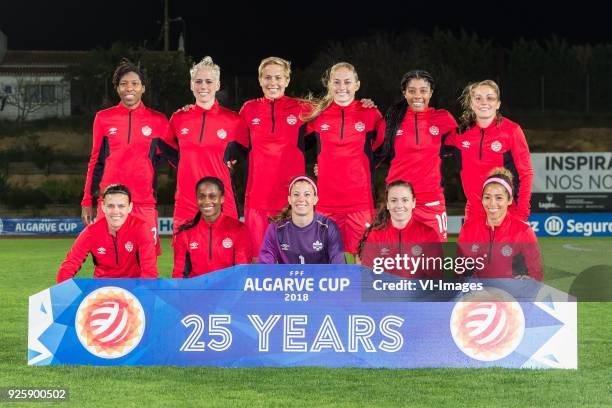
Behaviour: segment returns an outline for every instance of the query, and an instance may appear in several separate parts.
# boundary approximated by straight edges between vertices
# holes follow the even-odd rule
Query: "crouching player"
[[[175,236],[174,249],[174,267],[172,276],[175,278],[192,277],[240,264],[249,264],[252,259],[251,241],[248,229],[243,223],[230,216],[223,213],[223,206],[225,198],[225,190],[223,182],[219,178],[208,176],[199,180],[196,185],[196,198],[199,211],[193,220],[181,226]]]
[[[376,259],[397,258],[411,257],[416,259],[420,258],[422,263],[414,268],[401,269],[397,267],[386,271],[405,278],[442,278],[442,268],[440,262],[443,256],[443,251],[438,233],[430,226],[416,219],[414,215],[416,200],[412,184],[402,180],[397,180],[390,183],[386,189],[384,199],[380,204],[375,218],[372,225],[365,232],[360,242],[357,263],[370,267],[375,266]]]
[[[156,259],[156,238],[154,234],[141,219],[131,214],[133,207],[130,192],[126,186],[119,184],[111,184],[103,191],[102,211],[105,217],[100,217],[81,232],[62,264],[57,275],[57,283],[73,278],[79,270],[90,253],[95,266],[94,271],[94,278],[158,278]]]
[[[487,259],[482,270],[474,270],[472,275],[477,278],[517,278],[521,279],[530,278],[541,281],[543,277],[543,267],[540,251],[535,234],[530,225],[517,215],[511,213],[510,208],[514,204],[513,195],[513,177],[509,170],[502,168],[495,168],[482,185],[481,202],[486,214],[486,218],[471,217],[463,226],[458,238],[458,250],[461,255],[467,257],[482,257]]]

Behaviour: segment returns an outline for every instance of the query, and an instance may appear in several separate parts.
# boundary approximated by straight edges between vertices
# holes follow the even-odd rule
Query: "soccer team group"
[[[155,193],[156,167],[163,159],[177,169],[173,235],[174,264],[172,277],[192,277],[239,264],[257,263],[345,263],[345,252],[366,265],[373,256],[366,255],[369,245],[377,243],[382,255],[409,250],[411,243],[439,243],[447,240],[447,219],[443,188],[442,159],[451,157],[459,167],[466,202],[466,219],[458,238],[460,252],[468,256],[488,255],[490,268],[474,272],[477,277],[543,278],[537,239],[527,223],[533,174],[527,142],[520,126],[500,115],[500,89],[491,79],[467,85],[461,96],[463,111],[458,123],[448,111],[429,106],[436,82],[426,70],[407,71],[399,83],[403,97],[382,115],[371,100],[354,98],[360,86],[357,70],[346,61],[333,65],[323,76],[328,92],[321,98],[292,98],[284,95],[291,75],[290,62],[274,56],[261,61],[258,72],[263,97],[245,102],[238,114],[219,105],[215,95],[220,88],[220,68],[208,56],[192,67],[190,85],[196,102],[178,110],[170,119],[142,104],[146,83],[139,67],[123,59],[113,74],[113,83],[121,103],[97,113],[93,127],[93,144],[82,203],[82,217],[86,226],[72,246],[57,275],[58,283],[74,277],[90,253],[94,261],[94,277],[158,277],[157,257],[160,253]],[[232,179],[237,161],[246,161],[247,181],[244,203],[244,223],[239,220]],[[385,193],[375,210],[374,175],[381,163],[389,163]],[[306,174],[305,152],[316,149],[315,178]]]

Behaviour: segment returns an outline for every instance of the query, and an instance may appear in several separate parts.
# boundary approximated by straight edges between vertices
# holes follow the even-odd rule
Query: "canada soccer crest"
[[[223,129],[219,129],[217,132],[217,136],[221,139],[225,139],[227,136],[227,132]]]
[[[84,298],[77,310],[75,320],[75,329],[79,340],[85,349],[95,356],[110,359],[118,358],[127,355],[140,343],[145,330],[145,314],[142,306],[136,297],[127,290],[117,287],[104,287],[94,291]]]
[[[233,244],[233,242],[231,238],[227,237],[222,242],[222,246],[227,249],[232,248]]]
[[[482,361],[494,361],[499,360],[511,354],[518,346],[522,340],[525,332],[525,318],[520,305],[513,296],[502,290],[494,288],[488,288],[482,292],[473,292],[463,297],[454,307],[450,321],[450,327],[453,339],[458,348],[471,358]]]
[[[359,132],[361,132],[365,130],[365,124],[362,122],[357,122],[355,125],[355,129]]]
[[[146,136],[150,136],[152,133],[152,129],[148,126],[144,125],[141,130],[143,135]]]
[[[497,141],[494,141],[491,145],[491,150],[495,152],[497,152],[501,151],[502,147],[502,146],[501,142]]]
[[[429,129],[430,134],[434,136],[440,135],[439,134],[439,128],[436,126],[431,126]]]
[[[297,117],[292,114],[291,113],[288,117],[287,115],[286,122],[290,125],[295,125],[297,122]]]

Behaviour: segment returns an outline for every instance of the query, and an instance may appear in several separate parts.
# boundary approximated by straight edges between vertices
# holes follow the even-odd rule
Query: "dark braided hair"
[[[390,106],[385,115],[386,126],[385,137],[382,150],[382,155],[384,160],[392,160],[391,154],[395,141],[397,131],[401,125],[408,109],[408,104],[407,99],[403,98]],[[404,94],[411,80],[416,79],[422,79],[428,83],[432,91],[435,89],[435,82],[432,76],[428,71],[418,69],[407,72],[402,78],[400,86],[402,94]]]

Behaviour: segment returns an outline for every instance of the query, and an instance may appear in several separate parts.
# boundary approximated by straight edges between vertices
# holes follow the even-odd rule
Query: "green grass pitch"
[[[456,407],[499,406],[517,407],[548,406],[555,407],[612,406],[612,303],[580,303],[578,309],[578,338],[579,370],[447,369],[428,369],[406,370],[371,369],[278,368],[248,369],[154,367],[27,367],[27,317],[28,297],[54,284],[56,272],[73,239],[0,239],[0,261],[2,320],[0,335],[0,387],[68,387],[70,401],[59,403],[22,403],[9,406],[139,407],[260,406],[416,406]],[[589,266],[612,263],[612,239],[571,239],[550,238],[541,240],[546,268],[546,282],[560,289],[567,289],[577,273]],[[164,252],[159,263],[162,277],[169,277],[171,268],[171,252],[168,239],[163,239]],[[80,272],[81,277],[91,277],[91,261]]]

